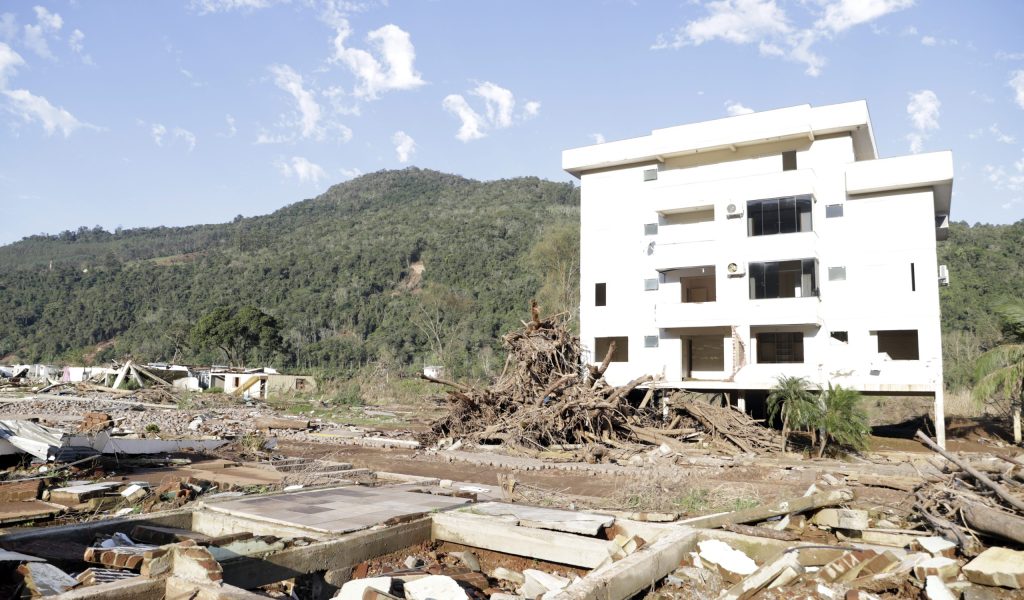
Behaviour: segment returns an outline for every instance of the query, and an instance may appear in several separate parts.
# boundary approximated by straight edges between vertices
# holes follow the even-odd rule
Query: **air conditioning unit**
[[[731,262],[727,264],[726,270],[728,277],[737,277],[745,275],[745,264],[742,262]]]
[[[949,273],[947,265],[939,265],[938,270],[938,282],[940,286],[949,286],[950,284]]]
[[[727,218],[738,218],[743,216],[744,212],[743,205],[735,203],[729,203],[726,207],[726,214]]]

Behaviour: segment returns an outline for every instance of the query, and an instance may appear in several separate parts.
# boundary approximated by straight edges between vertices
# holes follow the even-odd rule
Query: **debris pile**
[[[422,375],[424,379],[448,386],[448,413],[432,424],[434,439],[460,439],[483,444],[503,443],[506,447],[533,450],[589,445],[629,448],[637,443],[665,446],[675,452],[699,445],[704,449],[717,449],[728,454],[777,452],[779,445],[772,431],[742,412],[708,402],[708,394],[681,392],[654,401],[656,389],[653,376],[641,376],[620,387],[609,386],[603,376],[614,355],[616,345],[612,342],[601,364],[582,367],[580,341],[566,329],[564,319],[557,316],[540,321],[535,309],[532,322],[502,337],[508,356],[504,370],[493,385],[484,389]],[[646,385],[648,390],[639,402],[629,400],[631,391]]]
[[[613,443],[617,440],[635,438],[633,428],[655,425],[654,415],[645,405],[633,406],[626,400],[630,391],[654,379],[648,375],[618,387],[609,386],[602,377],[610,362],[614,349],[614,344],[601,365],[581,368],[580,341],[567,330],[561,317],[540,320],[535,310],[533,320],[522,329],[505,335],[503,340],[508,356],[503,372],[492,386],[481,389],[458,383],[422,376],[429,380],[444,384],[452,388],[448,393],[449,412],[431,426],[435,437],[462,437],[477,442],[500,441],[509,446],[540,448],[555,444]]]

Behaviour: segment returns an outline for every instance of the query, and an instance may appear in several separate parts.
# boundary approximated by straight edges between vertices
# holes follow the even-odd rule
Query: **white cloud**
[[[604,135],[600,133],[593,133],[589,135],[595,144],[601,144],[606,143],[606,139]]]
[[[166,134],[167,130],[165,126],[158,123],[154,123],[151,127],[150,132],[157,146],[162,146],[164,137]]]
[[[191,0],[190,4],[190,8],[200,14],[205,14],[221,12],[227,12],[235,10],[243,10],[248,11],[265,8],[276,3],[277,0]]]
[[[483,131],[485,126],[483,118],[469,106],[464,97],[458,94],[452,94],[445,97],[442,103],[443,108],[458,117],[461,121],[461,125],[459,130],[456,135],[456,138],[464,142],[482,138],[486,135]]]
[[[495,128],[506,128],[512,126],[512,116],[515,105],[514,93],[491,82],[484,82],[476,87],[471,93],[484,99],[487,119]]]
[[[0,39],[9,42],[13,40],[17,35],[18,28],[15,15],[12,13],[4,13],[0,15]]]
[[[1015,144],[1015,139],[1013,135],[1007,134],[999,129],[997,124],[992,124],[989,128],[989,130],[993,135],[998,142],[1008,144]]]
[[[360,98],[370,100],[378,98],[380,93],[395,90],[409,90],[421,86],[426,83],[414,68],[415,50],[408,33],[395,25],[389,24],[368,33],[366,40],[376,51],[380,60],[366,50],[346,47],[345,42],[351,31],[346,20],[339,18],[336,24],[335,48],[332,62],[344,63],[359,80],[354,90],[354,95]]]
[[[93,60],[89,54],[84,53],[84,42],[85,35],[80,29],[75,29],[69,37],[68,42],[69,46],[73,52],[79,56],[83,63],[90,65],[93,65]]]
[[[63,27],[63,19],[59,14],[50,12],[44,7],[35,5],[36,24],[32,25],[28,24],[24,25],[24,44],[39,56],[47,59],[56,60],[55,55],[51,52],[47,40],[48,35],[53,36]]]
[[[236,121],[234,117],[230,114],[228,114],[224,117],[228,127],[228,132],[220,136],[230,138],[235,136],[237,132]]]
[[[524,103],[523,114],[523,119],[529,119],[538,116],[541,108],[541,103],[537,101],[528,101]]]
[[[63,25],[63,18],[58,14],[49,12],[45,7],[39,6],[33,7],[37,17],[37,22],[46,32],[54,33],[60,30]]]
[[[0,90],[6,87],[7,78],[15,73],[17,68],[25,64],[23,58],[9,46],[0,41]]]
[[[911,94],[906,110],[915,131],[907,135],[911,153],[920,153],[923,149],[923,145],[929,136],[928,132],[939,128],[938,118],[940,114],[941,103],[935,93],[930,90],[922,90]]]
[[[1020,108],[1024,109],[1024,70],[1019,70],[1011,73],[1011,78],[1008,83],[1015,93],[1015,101]]]
[[[295,100],[299,114],[297,123],[303,138],[313,138],[322,139],[325,135],[319,124],[321,117],[321,109],[311,92],[303,87],[303,78],[288,65],[274,65],[268,68],[273,75],[275,85],[290,94]]]
[[[997,51],[994,56],[998,60],[1007,60],[1011,61],[1024,60],[1024,52],[1013,52],[1013,53],[1002,51]]]
[[[484,81],[468,92],[484,100],[484,109],[482,114],[471,107],[465,97],[459,94],[451,94],[443,100],[442,105],[447,111],[460,118],[462,124],[455,138],[465,142],[485,137],[488,129],[503,129],[513,126],[517,120],[515,112],[516,100],[513,92],[489,81]],[[528,101],[523,104],[523,109],[518,116],[519,122],[535,117],[540,113],[541,103],[537,101]]]
[[[911,94],[907,108],[907,112],[910,117],[914,127],[921,131],[925,131],[939,128],[938,118],[940,113],[939,111],[941,104],[936,94],[930,90],[922,90],[922,91]]]
[[[914,5],[914,0],[840,0],[826,6],[824,16],[815,24],[817,28],[837,33],[858,25],[875,20],[890,13],[908,8]]]
[[[196,136],[191,132],[180,127],[175,127],[173,134],[175,138],[183,140],[188,146],[188,151],[192,152],[196,145]]]
[[[920,41],[922,45],[929,46],[935,46],[937,42],[936,38],[932,36],[923,36]]]
[[[357,177],[363,174],[362,170],[358,168],[343,168],[339,170],[339,171],[344,178],[351,179]]]
[[[301,183],[311,183],[316,184],[322,179],[326,177],[326,173],[322,167],[303,157],[295,156],[288,161],[284,160],[279,160],[275,163],[280,173],[284,176],[289,178],[294,177]]]
[[[706,17],[690,21],[673,31],[669,39],[659,36],[652,48],[657,49],[695,46],[718,40],[740,45],[757,44],[759,52],[762,56],[780,57],[805,65],[805,74],[817,77],[826,63],[826,59],[813,50],[813,45],[822,39],[829,38],[855,26],[870,22],[894,11],[909,7],[914,0],[826,0],[800,1],[800,5],[809,11],[821,6],[820,17],[808,27],[796,26],[776,0],[713,0],[703,4],[709,13]]]
[[[16,90],[5,90],[1,92],[10,100],[7,109],[27,122],[40,122],[48,136],[59,129],[66,139],[76,130],[82,128],[89,128],[96,129],[96,127],[80,121],[62,107],[54,107],[46,98],[32,94],[28,90],[20,89]]]
[[[399,163],[404,163],[408,162],[411,156],[416,151],[416,145],[414,139],[403,131],[398,131],[392,136],[392,141],[395,146],[397,156]]]
[[[755,112],[754,110],[741,104],[730,100],[725,102],[725,106],[727,113],[731,116],[737,116]]]

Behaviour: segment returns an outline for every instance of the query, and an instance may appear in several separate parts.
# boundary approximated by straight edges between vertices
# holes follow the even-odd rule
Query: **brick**
[[[926,581],[927,576],[934,576],[939,577],[943,582],[955,580],[960,571],[958,563],[952,559],[944,557],[932,557],[921,562],[913,567],[913,572],[916,578],[921,581]]]

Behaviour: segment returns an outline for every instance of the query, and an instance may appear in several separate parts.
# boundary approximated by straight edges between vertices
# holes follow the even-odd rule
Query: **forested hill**
[[[369,174],[334,187],[319,197],[294,204],[266,216],[235,219],[232,223],[173,228],[163,227],[110,232],[85,228],[50,236],[34,236],[0,249],[0,361],[95,362],[127,356],[143,359],[223,363],[226,353],[196,337],[196,325],[212,314],[203,333],[212,339],[225,311],[253,307],[267,314],[273,334],[239,350],[239,360],[303,369],[318,367],[344,374],[369,363],[408,367],[438,360],[459,375],[501,370],[500,336],[526,318],[529,300],[537,296],[546,312],[572,309],[578,301],[578,244],[579,190],[572,185],[527,178],[480,182],[437,172],[413,168]],[[939,262],[950,267],[951,285],[941,290],[947,383],[956,388],[971,383],[974,357],[1000,339],[1000,326],[992,307],[1002,300],[1024,296],[1024,220],[1011,225],[952,224],[949,240],[939,244]]]
[[[235,219],[232,223],[174,228],[165,227],[108,232],[98,228],[28,238],[0,249],[0,356],[25,361],[98,360],[129,355],[146,360],[224,362],[225,356],[214,347],[200,347],[189,335],[202,317],[221,307],[256,307],[273,317],[283,342],[275,352],[250,351],[244,358],[303,368],[322,366],[345,371],[381,358],[404,365],[440,359],[469,369],[493,358],[496,339],[528,314],[528,303],[546,284],[543,262],[562,246],[574,244],[580,194],[573,185],[528,178],[480,182],[437,172],[411,168],[370,174],[333,187],[315,199],[295,203],[266,216]],[[100,355],[90,356],[97,344],[112,341]]]

